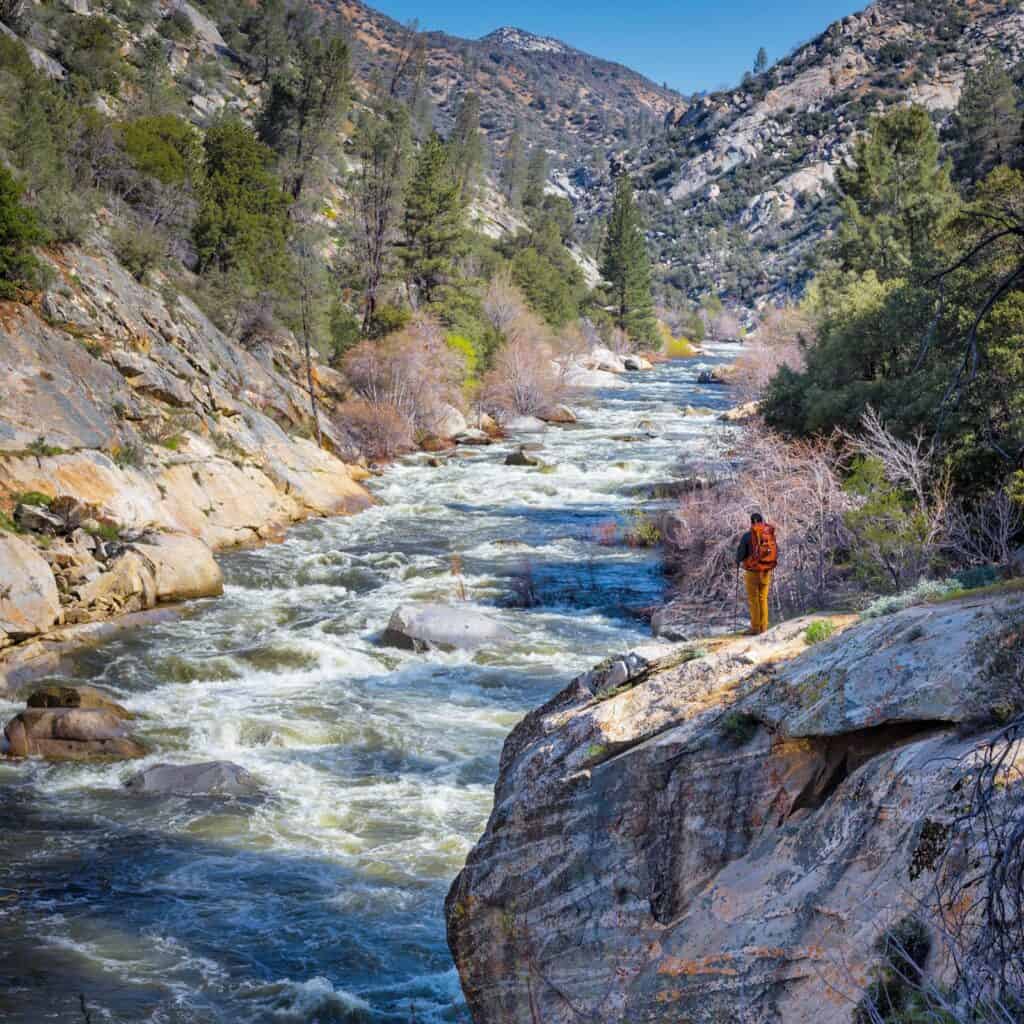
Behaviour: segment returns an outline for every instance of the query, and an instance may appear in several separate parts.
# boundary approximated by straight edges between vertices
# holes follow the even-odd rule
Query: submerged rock
[[[503,626],[487,616],[468,607],[439,604],[401,605],[392,615],[382,638],[384,644],[412,650],[423,650],[432,648],[449,649],[471,649],[490,644],[498,644],[509,640],[509,634]]]
[[[260,791],[259,783],[247,770],[236,764],[229,762],[218,761],[197,764],[177,765],[162,763],[150,766],[130,777],[125,783],[125,788],[135,794],[169,796],[227,796],[236,797],[257,795]]]
[[[998,725],[1008,701],[1020,700],[1012,672],[997,671],[998,653],[1024,631],[1024,598],[1004,594],[915,609],[853,627],[847,616],[834,639],[808,648],[803,634],[810,620],[787,623],[760,637],[666,646],[605,662],[526,717],[505,742],[490,822],[446,899],[448,937],[473,1019],[478,1024],[556,1024],[726,1020],[746,1024],[846,1024],[879,956],[879,934],[911,914],[927,913],[935,886],[933,836],[949,836],[963,812],[963,781],[972,775],[971,753],[984,743],[1009,743]]]
[[[506,466],[525,467],[538,467],[542,465],[542,461],[538,458],[530,454],[522,447],[506,455],[504,463]]]

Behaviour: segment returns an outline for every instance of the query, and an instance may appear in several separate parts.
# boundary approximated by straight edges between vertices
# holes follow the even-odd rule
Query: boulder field
[[[1003,743],[1000,723],[1021,712],[1024,679],[1005,652],[1024,649],[1024,594],[1005,593],[910,609],[872,621],[837,620],[835,637],[809,648],[804,635],[809,619],[783,624],[762,637],[656,645],[604,663],[526,717],[505,742],[490,821],[448,894],[446,909],[449,942],[475,1024],[625,1023],[848,1024],[876,965],[879,936],[914,912],[928,914],[942,852],[953,842],[972,754],[984,743]],[[925,968],[942,975],[942,954],[934,951]]]
[[[344,382],[329,366],[314,366],[322,444],[317,443],[298,345],[288,333],[270,339],[253,333],[243,346],[228,339],[188,298],[138,283],[111,255],[68,246],[52,259],[53,283],[35,305],[0,302],[0,690],[14,651],[24,670],[27,642],[41,652],[49,640],[71,643],[74,628],[165,603],[220,593],[222,582],[213,551],[280,538],[288,525],[310,516],[348,514],[371,504],[357,456],[333,410],[345,396]]]

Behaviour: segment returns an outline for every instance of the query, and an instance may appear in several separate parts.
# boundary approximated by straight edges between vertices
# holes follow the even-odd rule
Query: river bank
[[[624,526],[672,474],[680,451],[700,451],[715,418],[683,416],[685,405],[727,407],[723,390],[696,384],[699,366],[691,361],[624,376],[615,390],[594,393],[575,426],[552,428],[538,438],[547,469],[503,465],[515,442],[461,452],[431,468],[425,455],[403,460],[370,485],[379,503],[354,518],[310,521],[291,530],[282,544],[223,555],[224,597],[193,602],[179,619],[147,625],[73,656],[53,682],[96,684],[139,715],[133,727],[153,753],[130,767],[7,763],[0,768],[14,823],[0,842],[0,884],[18,893],[18,904],[1,910],[10,941],[0,960],[0,976],[17,982],[7,1010],[11,1021],[58,1019],[74,1010],[71,997],[54,1007],[52,991],[85,992],[91,1005],[119,1021],[151,1020],[154,1012],[193,1022],[336,1019],[408,1022],[411,1003],[420,1022],[466,1019],[441,920],[444,893],[487,818],[502,739],[523,714],[591,664],[649,639],[649,628],[634,612],[657,603],[665,586],[656,552],[601,545],[599,531],[611,521]],[[460,595],[501,623],[513,638],[506,646],[472,652],[419,654],[378,646],[379,635],[395,607],[410,601],[460,601]],[[231,802],[131,797],[121,787],[127,775],[161,761],[196,763],[215,759],[238,762],[261,783],[261,798]],[[57,982],[40,992],[27,981],[29,961]],[[724,348],[707,362],[725,362],[734,352]],[[19,707],[8,701],[0,709],[8,719]]]

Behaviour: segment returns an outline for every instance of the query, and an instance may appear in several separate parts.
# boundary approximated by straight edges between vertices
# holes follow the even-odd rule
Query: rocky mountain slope
[[[54,282],[35,306],[0,302],[0,377],[4,380],[0,417],[0,642],[0,649],[35,641],[30,655],[45,654],[43,639],[66,626],[85,626],[123,613],[147,610],[160,603],[220,592],[220,574],[211,554],[216,549],[281,537],[286,525],[311,515],[343,514],[367,507],[370,498],[358,481],[365,476],[331,412],[345,390],[338,373],[319,365],[315,371],[325,449],[317,446],[297,345],[289,335],[246,349],[229,340],[183,295],[168,300],[158,289],[141,286],[108,253],[65,247],[53,261]]]
[[[826,643],[806,649],[803,621],[786,623],[762,637],[646,649],[597,667],[525,719],[504,744],[492,818],[446,901],[449,939],[476,1024],[654,1021],[664,1024],[722,1021],[756,1024],[847,1024],[879,957],[876,942],[883,932],[930,902],[943,876],[943,855],[961,840],[951,823],[964,820],[960,781],[971,771],[965,758],[983,742],[1001,742],[998,723],[1021,709],[1020,659],[1008,672],[998,652],[1022,647],[1024,595],[1011,594],[918,608],[849,628]],[[943,963],[938,942],[926,968],[941,975]],[[1024,768],[1019,742],[1009,760]]]
[[[845,18],[759,76],[750,76],[735,90],[716,93],[677,109],[668,119],[667,131],[639,148],[614,154],[612,163],[635,174],[649,216],[651,241],[667,281],[690,292],[716,290],[748,303],[769,293],[797,291],[807,275],[806,257],[834,221],[836,204],[830,188],[836,166],[850,154],[852,138],[876,111],[907,102],[922,104],[942,123],[957,104],[966,72],[995,53],[1016,73],[1024,51],[1024,14],[1019,5],[996,0],[919,2],[915,0],[876,0],[861,13]],[[606,178],[582,190],[577,198],[579,217],[592,221],[608,203],[610,180]]]
[[[438,32],[426,32],[426,86],[438,126],[445,131],[451,126],[460,98],[471,89],[481,97],[481,127],[498,151],[518,122],[524,137],[552,149],[552,154],[572,167],[585,161],[588,151],[638,141],[658,128],[667,114],[682,102],[680,95],[619,64],[581,52],[556,39],[537,36],[518,28],[502,27],[478,40],[462,39]],[[408,30],[382,13],[355,0],[332,0],[315,5],[325,13],[340,15],[350,27],[356,73],[364,83],[374,74],[388,75]],[[424,11],[423,22],[429,22],[429,11]]]

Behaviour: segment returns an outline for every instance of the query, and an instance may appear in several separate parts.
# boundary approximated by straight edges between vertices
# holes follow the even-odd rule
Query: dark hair
[[[761,513],[755,512],[751,514],[751,523],[756,524],[763,523],[764,519]]]

